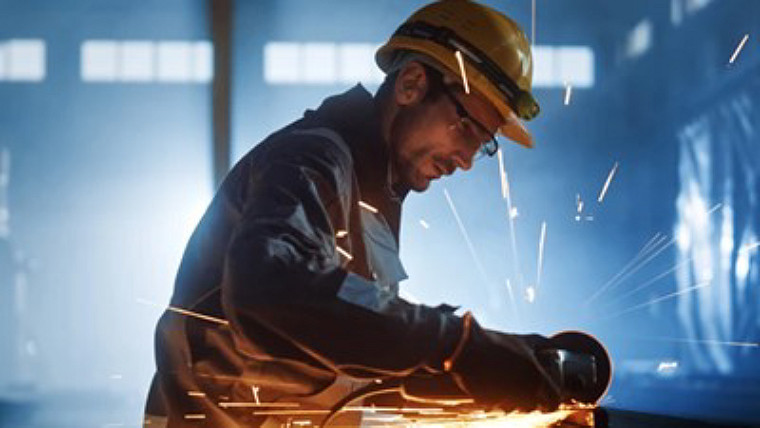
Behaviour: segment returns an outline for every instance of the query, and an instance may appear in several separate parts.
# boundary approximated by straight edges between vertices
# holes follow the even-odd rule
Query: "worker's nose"
[[[471,169],[473,162],[474,157],[475,153],[469,153],[461,151],[454,156],[454,160],[456,164],[456,166],[464,171]]]

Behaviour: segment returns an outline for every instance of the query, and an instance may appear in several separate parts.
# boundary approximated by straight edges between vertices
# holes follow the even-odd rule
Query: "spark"
[[[536,288],[538,288],[540,284],[541,280],[541,276],[543,267],[544,253],[546,233],[546,221],[542,222],[539,246],[538,258],[537,273]]]
[[[664,295],[643,303],[629,308],[625,310],[606,318],[614,318],[619,316],[642,308],[647,307],[659,302],[688,293],[693,291],[704,287],[710,285],[711,281],[706,281],[684,289]]]
[[[594,217],[590,215],[585,217],[586,221],[594,221]]]
[[[394,422],[399,420],[403,418],[403,416],[399,415],[376,416],[371,415],[367,415],[362,417],[362,421],[366,421],[389,422]]]
[[[715,205],[709,210],[706,213],[707,216],[711,215],[714,212],[721,207],[722,207],[723,204],[722,203],[718,203]]]
[[[313,415],[325,415],[330,413],[330,410],[325,409],[325,410],[316,409],[314,410],[270,410],[254,411],[252,414],[256,416],[261,415],[276,416],[274,415],[285,416]]]
[[[535,300],[536,295],[536,291],[534,287],[530,286],[525,289],[525,298],[529,303],[533,303]]]
[[[300,403],[290,402],[273,402],[269,403],[265,402],[255,402],[218,402],[219,407],[228,408],[240,408],[255,407],[278,408],[296,408],[300,407]]]
[[[668,338],[662,338],[657,340],[673,342],[678,342],[700,344],[720,346],[743,347],[749,347],[760,348],[760,343],[750,342],[726,341],[711,340],[699,339],[690,339]]]
[[[430,226],[429,225],[425,220],[421,219],[420,218],[419,222],[422,227],[426,229],[429,229]]]
[[[572,92],[572,85],[566,83],[565,86],[565,90],[564,105],[569,105],[570,103],[571,96]]]
[[[593,405],[577,405],[561,405],[558,410],[551,412],[514,412],[506,413],[502,411],[467,411],[440,413],[427,413],[434,418],[427,417],[421,420],[412,418],[407,419],[407,423],[403,424],[404,420],[399,420],[398,415],[382,415],[382,419],[375,416],[370,417],[380,422],[400,423],[407,427],[432,428],[453,428],[457,427],[486,428],[508,427],[517,428],[534,428],[555,426],[559,422],[566,422],[574,426],[594,426]]]
[[[452,413],[446,411],[442,408],[423,408],[372,406],[345,406],[342,411],[351,412],[369,412],[374,413],[378,412],[385,413],[408,414],[437,415],[447,415]],[[313,415],[328,414],[332,411],[328,409],[302,409],[297,410],[268,410],[254,411],[253,415],[275,415],[286,416]]]
[[[627,263],[624,267],[609,280],[604,284],[590,297],[586,303],[586,306],[593,301],[620,278],[620,276],[627,272],[630,267],[634,265],[644,251],[651,245],[652,239],[650,239],[639,251],[632,260]],[[655,236],[659,235],[659,232],[655,235]]]
[[[258,393],[260,389],[260,387],[256,386],[252,386],[251,388],[256,404],[260,404],[260,401]]]
[[[658,232],[651,238],[650,239],[640,251],[640,253],[643,252],[647,252],[649,248],[650,245],[658,239],[661,233],[659,232]]]
[[[198,391],[187,391],[187,395],[193,397],[205,397],[206,395],[205,393]]]
[[[374,214],[378,213],[378,209],[369,204],[363,201],[359,201],[358,204],[363,208],[373,213]]]
[[[520,268],[519,257],[517,249],[517,241],[514,220],[518,215],[517,208],[512,206],[511,193],[509,182],[508,174],[505,167],[503,157],[501,157],[501,150],[499,150],[500,160],[500,166],[503,172],[503,176],[502,191],[507,203],[507,209],[509,222],[510,240],[513,262],[513,268],[518,277],[519,282],[519,286],[523,286],[522,275]]]
[[[149,300],[141,298],[135,298],[136,302],[145,305],[152,306],[156,307],[163,308],[163,306]]]
[[[467,76],[465,71],[465,67],[463,58],[461,53],[459,50],[455,51],[455,56],[458,62],[463,81],[464,85],[465,93],[469,95],[470,91]]]
[[[752,342],[730,341],[725,341],[706,339],[675,338],[670,337],[632,337],[632,339],[649,341],[672,342],[678,343],[701,344],[715,346],[743,347],[754,348],[760,348],[760,343]]]
[[[740,52],[743,48],[749,37],[749,34],[745,34],[741,41],[735,50],[731,57],[729,61],[729,64],[733,64],[736,58]]]
[[[639,261],[647,252],[651,251],[668,236],[663,236],[662,240],[658,240],[656,244],[650,244],[651,240],[635,255],[633,259],[624,266],[620,271],[597,290],[589,299],[585,304],[588,305],[604,292],[616,286],[649,262],[650,261],[675,242],[675,238],[671,239],[667,244],[660,248],[652,255],[640,262]]]
[[[449,206],[455,218],[461,232],[466,242],[467,246],[479,272],[486,285],[490,284],[490,282],[483,266],[475,250],[474,246],[450,196],[447,190],[444,187],[443,191]]]
[[[191,311],[173,306],[168,306],[167,310],[184,315],[194,317],[203,320],[216,323],[222,325],[229,326],[229,321],[222,319],[202,314]]]
[[[338,230],[336,233],[336,238],[342,238],[348,235],[348,232],[345,230]]]
[[[345,250],[342,248],[338,246],[336,246],[336,250],[348,260],[351,261],[353,258],[353,256]]]
[[[506,200],[508,197],[509,188],[505,169],[503,156],[501,146],[497,152],[498,163],[499,165],[500,180],[502,193],[502,197]]]
[[[580,214],[581,214],[584,206],[584,202],[582,200],[580,196],[580,194],[576,194],[576,203],[577,213]]]
[[[598,199],[598,203],[602,202],[605,196],[609,186],[618,168],[618,162],[615,162],[614,166],[613,167],[610,171],[603,187],[599,195]]]
[[[185,414],[184,417],[186,419],[194,419],[198,420],[205,419],[207,415],[203,414]]]
[[[215,323],[222,325],[229,326],[229,321],[211,316],[195,312],[185,309],[170,305],[166,307],[166,311],[167,310],[180,314]],[[163,306],[153,302],[141,298],[137,298],[136,301],[139,303],[157,307],[163,308]]]
[[[612,303],[623,300],[627,297],[645,288],[661,279],[665,277],[679,268],[684,265],[691,261],[691,256],[685,260],[677,264],[665,271],[659,274],[647,281],[628,291],[611,302]]]
[[[586,303],[586,306],[599,296],[604,291],[621,283],[632,275],[660,254],[666,249],[676,243],[677,239],[675,236],[666,243],[658,248],[656,248],[667,239],[667,235],[662,235],[658,232],[639,252],[629,263],[624,266],[622,270],[601,287],[592,295]],[[706,212],[706,215],[710,215],[723,205],[719,203]],[[648,253],[655,251],[652,255],[639,262],[637,261],[642,258]]]
[[[512,306],[515,318],[516,320],[518,317],[518,309],[516,301],[510,281],[508,277],[506,280],[506,284],[511,305]]]
[[[676,370],[678,366],[678,362],[676,361],[662,361],[664,362],[660,362],[657,368],[657,372],[664,373],[670,373]]]

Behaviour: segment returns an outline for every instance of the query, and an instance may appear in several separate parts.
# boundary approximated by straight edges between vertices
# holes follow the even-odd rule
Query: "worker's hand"
[[[550,411],[557,408],[560,402],[560,392],[556,382],[540,364],[535,356],[535,351],[549,345],[549,339],[538,335],[511,335],[483,329],[473,320],[471,324],[469,336],[451,368],[452,373],[459,384],[479,404],[502,409],[506,411],[519,410],[528,411],[538,409]]]

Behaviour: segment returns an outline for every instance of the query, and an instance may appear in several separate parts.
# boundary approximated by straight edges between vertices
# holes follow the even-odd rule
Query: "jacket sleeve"
[[[388,375],[404,376],[422,368],[434,371],[441,370],[443,361],[453,350],[462,334],[462,322],[459,317],[430,307],[411,304],[374,286],[372,282],[341,268],[341,254],[336,250],[335,231],[347,224],[351,207],[352,161],[346,149],[326,139],[310,136],[288,136],[287,150],[275,149],[266,155],[266,162],[254,162],[245,193],[242,214],[227,251],[222,286],[223,307],[240,348],[265,349],[265,354],[277,358],[309,358],[340,372],[357,376]],[[367,292],[374,293],[371,305],[354,304],[340,297],[342,285],[350,282],[354,288],[364,280]],[[262,342],[284,345],[266,347]]]

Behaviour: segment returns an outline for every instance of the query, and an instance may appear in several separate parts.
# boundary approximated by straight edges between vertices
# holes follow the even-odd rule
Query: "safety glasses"
[[[479,147],[476,159],[486,156],[492,157],[497,153],[499,145],[494,133],[490,132],[484,125],[471,116],[465,108],[450,91],[446,85],[442,85],[442,90],[455,107],[459,120],[458,126],[460,126],[464,134],[476,139]]]

